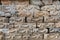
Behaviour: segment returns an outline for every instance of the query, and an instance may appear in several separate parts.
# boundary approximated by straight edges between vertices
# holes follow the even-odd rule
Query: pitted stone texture
[[[60,35],[59,37],[60,34],[58,33],[54,34],[56,33],[52,33],[48,34],[44,34],[44,40],[60,40]]]

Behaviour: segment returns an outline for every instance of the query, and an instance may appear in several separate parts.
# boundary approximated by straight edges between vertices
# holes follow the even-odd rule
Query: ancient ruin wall
[[[0,40],[60,40],[60,1],[58,0],[30,0],[28,1],[21,1],[23,2],[19,1],[1,1],[2,5],[0,5]]]

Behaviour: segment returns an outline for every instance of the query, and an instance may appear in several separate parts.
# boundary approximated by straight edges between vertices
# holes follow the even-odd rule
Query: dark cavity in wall
[[[1,0],[0,1],[0,5],[2,5]]]

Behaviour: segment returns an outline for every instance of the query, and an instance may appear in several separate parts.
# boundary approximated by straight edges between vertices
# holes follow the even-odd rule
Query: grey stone
[[[4,16],[6,14],[2,11],[0,11],[0,16]]]
[[[9,13],[5,13],[5,17],[11,17],[11,14]]]
[[[39,0],[30,0],[30,3],[34,5],[40,6],[44,4]]]
[[[42,0],[42,1],[45,5],[52,4],[52,0]]]

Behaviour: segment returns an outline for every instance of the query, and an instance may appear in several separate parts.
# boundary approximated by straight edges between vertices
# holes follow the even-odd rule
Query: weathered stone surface
[[[32,4],[29,4],[29,1],[25,1],[24,0],[20,1],[12,1],[4,2],[3,4],[3,1],[1,6],[0,4],[0,32],[1,30],[0,35],[0,40],[60,40],[60,3],[59,5],[60,2],[58,0],[31,0],[30,3]],[[9,3],[11,5],[8,5]],[[53,1],[53,3],[51,2]],[[7,2],[8,4],[6,4]]]
[[[47,16],[49,15],[49,12],[47,11],[39,11],[35,13],[34,12],[34,17],[36,17]]]
[[[0,31],[0,40],[4,40],[4,33]]]
[[[57,6],[56,8],[56,5],[47,5],[42,7],[41,6],[41,10],[46,11],[52,11],[56,10]]]
[[[45,22],[59,22],[60,21],[59,17],[60,18],[59,16],[45,16],[44,21]]]
[[[39,17],[27,17],[27,22],[30,23],[34,23],[38,22],[41,23],[43,19],[43,17],[41,16]]]
[[[39,34],[35,35],[33,35],[31,36],[31,40],[40,40],[38,39],[42,40],[42,36]]]
[[[10,23],[23,23],[25,18],[26,17],[11,17],[9,20]]]
[[[50,15],[55,16],[59,16],[60,15],[60,11],[55,11],[57,10],[53,11],[50,11]]]
[[[49,28],[49,32],[52,33],[60,33],[60,28]]]
[[[55,25],[57,28],[60,27],[60,22],[56,23],[55,24]]]
[[[60,1],[55,1],[54,0],[53,5],[60,5]]]
[[[60,34],[56,33],[57,34],[54,33],[50,33],[52,34],[44,34],[44,40],[60,40],[60,35],[59,37]]]
[[[11,4],[11,1],[7,1],[6,3],[6,1],[2,1],[3,6],[4,5],[8,5]]]
[[[0,16],[4,16],[6,14],[2,11],[0,11]]]
[[[42,2],[46,5],[52,4],[52,1],[54,0],[42,0]]]
[[[39,0],[30,0],[30,3],[34,5],[40,6],[44,4]]]
[[[38,23],[37,26],[38,27],[41,29],[43,29],[53,27],[54,28],[55,27],[54,23]]]
[[[8,21],[8,19],[4,17],[0,17],[0,22],[5,23],[9,22]]]

